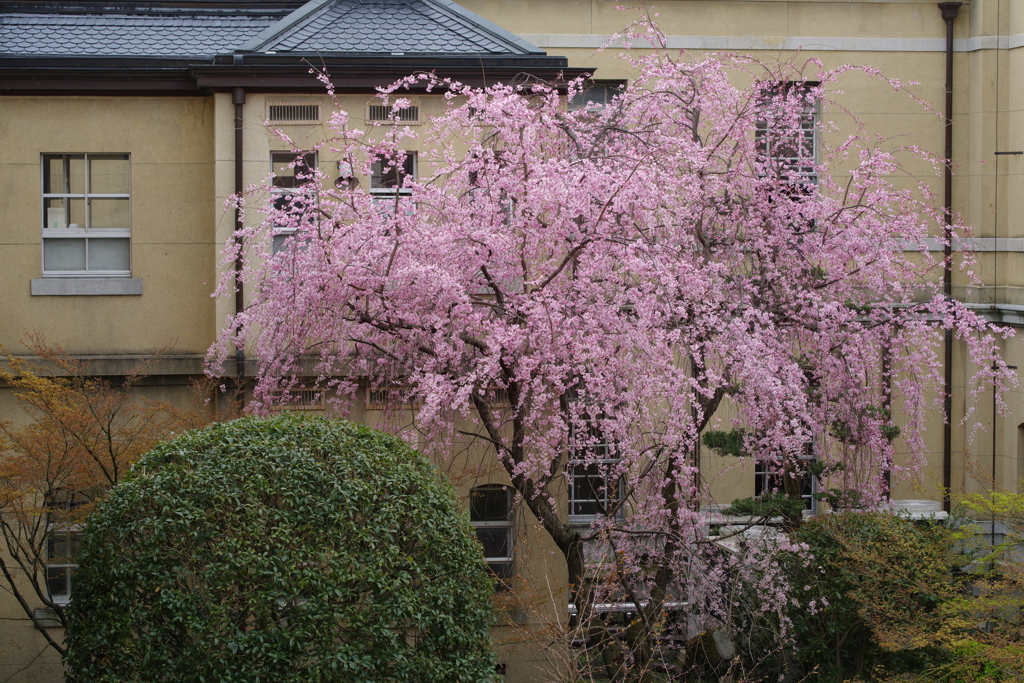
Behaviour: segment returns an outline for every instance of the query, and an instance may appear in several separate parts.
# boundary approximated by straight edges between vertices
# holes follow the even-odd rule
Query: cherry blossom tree
[[[266,205],[263,225],[243,229],[225,253],[226,265],[241,256],[252,296],[247,308],[231,320],[212,354],[223,359],[243,343],[262,368],[251,409],[267,409],[280,391],[312,375],[344,396],[369,388],[409,387],[423,403],[414,416],[424,447],[443,457],[466,431],[485,444],[507,471],[512,486],[563,555],[581,630],[590,628],[594,601],[613,595],[636,604],[636,619],[602,651],[615,681],[649,669],[668,604],[686,601],[692,627],[728,623],[737,563],[746,563],[742,581],[764,610],[784,612],[787,592],[768,552],[729,559],[711,542],[699,508],[714,472],[700,471],[699,436],[726,402],[733,404],[745,451],[792,478],[809,446],[843,500],[869,505],[885,497],[888,478],[914,472],[922,463],[926,392],[940,386],[939,329],[966,341],[982,387],[1010,381],[994,350],[993,334],[1003,334],[940,291],[940,267],[923,245],[942,218],[926,182],[909,181],[904,168],[938,170],[942,161],[871,136],[829,102],[841,79],[853,70],[891,91],[902,86],[867,69],[826,69],[816,62],[765,65],[743,56],[674,57],[660,48],[631,58],[638,77],[610,102],[569,111],[565,105],[582,84],[518,83],[476,89],[427,75],[410,76],[380,95],[395,113],[393,124],[360,131],[342,110],[330,118],[335,137],[319,146],[364,176],[392,178],[395,191],[382,197],[352,182],[332,187],[317,169],[296,168],[305,183],[284,201]],[[399,121],[406,89],[443,93],[449,106],[418,133]],[[586,567],[585,541],[599,537],[607,550],[601,570]],[[282,226],[295,232],[274,255],[268,233]],[[893,420],[898,420],[906,459],[893,459]],[[408,148],[419,149],[419,175],[404,175]],[[228,272],[220,293],[233,296],[234,276]],[[815,132],[835,143],[814,149]]]

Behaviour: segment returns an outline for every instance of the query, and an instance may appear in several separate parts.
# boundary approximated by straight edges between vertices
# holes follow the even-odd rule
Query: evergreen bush
[[[238,681],[243,682],[332,681],[490,681],[494,670],[488,631],[492,586],[466,514],[448,485],[438,480],[431,464],[397,438],[340,420],[312,419],[289,414],[271,419],[246,418],[188,433],[149,452],[99,506],[86,527],[70,612],[68,674],[74,681]]]

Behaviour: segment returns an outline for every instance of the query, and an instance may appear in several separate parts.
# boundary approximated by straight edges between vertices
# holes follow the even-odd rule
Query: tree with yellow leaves
[[[135,461],[168,435],[199,426],[206,421],[199,410],[182,410],[166,402],[144,400],[132,392],[144,376],[144,363],[117,383],[91,374],[88,363],[73,357],[38,336],[28,336],[24,342],[33,357],[16,357],[0,346],[0,359],[6,360],[6,367],[0,366],[0,381],[12,390],[17,403],[30,420],[22,425],[0,419],[0,560],[1,586],[12,594],[50,646],[63,656],[66,650],[36,618],[36,607],[44,606],[53,613],[46,616],[66,626],[65,608],[70,596],[78,542],[76,534],[94,503],[123,478]]]

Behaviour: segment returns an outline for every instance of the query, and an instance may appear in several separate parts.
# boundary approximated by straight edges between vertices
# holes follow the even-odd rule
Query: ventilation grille
[[[418,408],[423,406],[423,398],[414,392],[413,388],[406,386],[391,386],[380,388],[368,388],[366,396],[366,410],[402,409]],[[510,406],[507,389],[497,389],[489,393],[486,402],[493,408],[505,408]]]
[[[398,121],[405,123],[419,123],[419,107],[415,105],[411,105],[396,112],[392,106],[379,104],[372,104],[368,106],[368,119],[371,121],[391,121],[397,112]]]
[[[390,408],[417,408],[423,405],[422,399],[409,386],[390,386],[381,388],[370,388],[367,392],[366,409],[373,410],[382,410]]]
[[[273,411],[321,411],[326,409],[324,391],[318,389],[295,389],[281,392],[275,397]]]
[[[286,124],[309,123],[317,123],[320,119],[320,104],[313,104],[308,103],[274,103],[268,105],[268,118],[271,123]]]

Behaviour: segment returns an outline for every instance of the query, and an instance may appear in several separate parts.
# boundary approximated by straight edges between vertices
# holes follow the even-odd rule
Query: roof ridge
[[[305,21],[296,22],[292,30],[286,34],[278,37],[273,43],[268,42],[267,47],[274,47],[278,50],[291,50],[303,41],[308,39],[311,32],[315,33],[325,28],[332,22],[327,18],[337,13],[339,18],[345,13],[341,11],[342,5],[346,4],[348,0],[334,0],[319,12],[313,12]]]
[[[279,21],[273,24],[253,38],[247,41],[237,48],[236,52],[255,52],[272,41],[279,40],[291,28],[298,28],[300,22],[304,22],[312,15],[318,11],[324,9],[337,0],[311,0]]]
[[[263,31],[237,48],[235,52],[334,52],[383,53],[395,51],[430,54],[467,53],[546,55],[544,51],[496,25],[449,0],[311,0],[302,7]],[[380,18],[391,16],[395,18],[394,23],[382,24]],[[366,32],[360,35],[361,22],[366,22]],[[349,23],[343,20],[350,15],[352,19]]]

